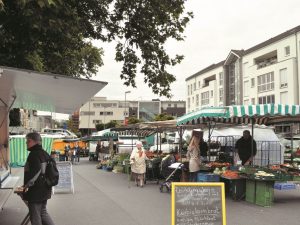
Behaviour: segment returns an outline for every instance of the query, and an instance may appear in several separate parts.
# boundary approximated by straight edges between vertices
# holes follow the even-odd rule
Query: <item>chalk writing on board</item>
[[[72,167],[71,163],[69,162],[59,162],[58,161],[57,166],[59,173],[59,181],[57,185],[55,186],[54,191],[55,192],[60,191],[58,190],[64,191],[68,190],[74,192],[73,178]]]
[[[175,204],[174,210],[175,222],[176,225],[222,225],[222,190],[221,186],[187,186],[189,185],[184,186],[175,186],[174,192],[175,200],[174,204]]]

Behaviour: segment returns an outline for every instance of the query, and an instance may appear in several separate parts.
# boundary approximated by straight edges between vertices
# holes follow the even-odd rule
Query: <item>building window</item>
[[[288,104],[288,92],[281,92],[280,95],[280,103],[283,104]]]
[[[223,92],[224,94],[223,88],[220,88],[219,91],[219,101],[222,102],[223,102]]]
[[[187,92],[189,96],[190,94],[190,86],[188,84],[188,89]]]
[[[199,81],[198,81],[198,88],[199,90],[201,86],[201,82]]]
[[[209,91],[202,93],[201,94],[201,105],[208,105],[209,103]]]
[[[269,95],[267,96],[263,96],[258,98],[259,104],[268,104],[275,103],[275,95]]]
[[[283,68],[285,69],[281,69],[280,72],[280,88],[284,88],[288,86],[287,77],[287,68]]]
[[[222,86],[223,84],[224,79],[223,72],[220,72],[219,75],[219,85]]]
[[[251,104],[254,105],[255,105],[255,98],[251,98]]]
[[[245,100],[244,101],[244,105],[249,105],[249,99]]]
[[[244,97],[249,96],[249,81],[244,81]]]
[[[193,85],[191,83],[190,88],[190,94],[194,93],[193,92],[192,87]]]
[[[187,101],[187,107],[190,108],[190,98],[188,98]]]
[[[255,85],[255,78],[251,78],[251,87],[252,89]]]
[[[106,111],[102,112],[104,111],[100,111],[99,115],[105,116],[110,115],[110,116],[113,115],[113,112]]]
[[[177,108],[177,104],[175,102],[174,104],[174,108]]]
[[[194,92],[196,89],[196,81],[194,84]]]
[[[285,49],[285,56],[289,56],[290,54],[290,46],[286,46]]]
[[[81,110],[80,115],[84,116],[87,115],[94,116],[95,114],[95,112],[93,111],[82,111]]]
[[[197,94],[196,97],[196,106],[199,106],[199,94]]]
[[[171,104],[168,104],[168,107],[171,107]]]
[[[213,90],[210,91],[211,95],[211,98],[213,98]]]
[[[274,89],[274,72],[272,72],[262,75],[258,76],[257,79],[257,85],[258,91],[259,93],[267,91],[270,91]]]
[[[98,124],[102,123],[102,120],[93,120],[93,124]]]

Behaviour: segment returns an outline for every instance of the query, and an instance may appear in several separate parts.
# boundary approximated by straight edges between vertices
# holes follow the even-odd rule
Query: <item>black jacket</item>
[[[47,162],[47,161],[50,157],[48,153],[47,152],[43,150],[42,146],[37,144],[28,149],[30,152],[27,158],[27,160],[24,169],[24,187],[28,187],[28,191],[24,193],[24,199],[28,201],[29,202],[41,202],[51,198],[51,186],[50,188],[46,186],[45,182],[41,175],[40,174],[36,180],[35,180],[33,184],[30,181],[34,180],[35,175],[41,170],[41,167],[42,163]]]
[[[242,137],[236,142],[236,146],[235,146],[238,151],[238,154],[241,161],[242,159],[242,165],[244,165],[248,160],[251,156],[251,135],[247,140],[243,137]],[[253,138],[253,150],[252,154],[253,158],[255,156],[257,152],[257,148],[255,140]]]

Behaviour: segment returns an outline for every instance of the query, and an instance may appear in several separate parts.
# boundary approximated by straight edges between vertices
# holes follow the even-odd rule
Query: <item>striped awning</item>
[[[246,124],[252,123],[269,125],[278,122],[282,122],[286,121],[291,122],[300,122],[300,106],[298,105],[267,104],[261,104],[259,105],[238,105],[222,107],[211,107],[202,109],[198,111],[187,114],[177,119],[177,125],[188,124],[199,124],[211,121],[219,123]]]
[[[10,166],[13,167],[24,166],[28,155],[29,153],[27,150],[26,144],[26,140],[25,136],[23,137],[15,137],[11,136],[9,142],[9,146],[10,152],[9,150],[10,158]],[[50,154],[52,148],[53,138],[43,137],[42,138],[42,145],[44,149],[45,150]]]
[[[224,107],[206,107],[208,108],[203,108],[197,111],[192,112],[184,115],[183,116],[178,118],[177,121],[177,125],[188,124],[199,124],[204,123],[211,120],[221,120],[229,118],[229,113],[228,108]]]

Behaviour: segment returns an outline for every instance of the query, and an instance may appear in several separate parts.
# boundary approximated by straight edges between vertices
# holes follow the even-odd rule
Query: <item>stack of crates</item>
[[[198,173],[197,176],[197,182],[219,182],[220,180],[220,176],[216,174],[210,173]]]
[[[246,201],[252,203],[265,207],[269,207],[273,204],[274,198],[274,181],[260,180],[247,180],[246,183]]]

